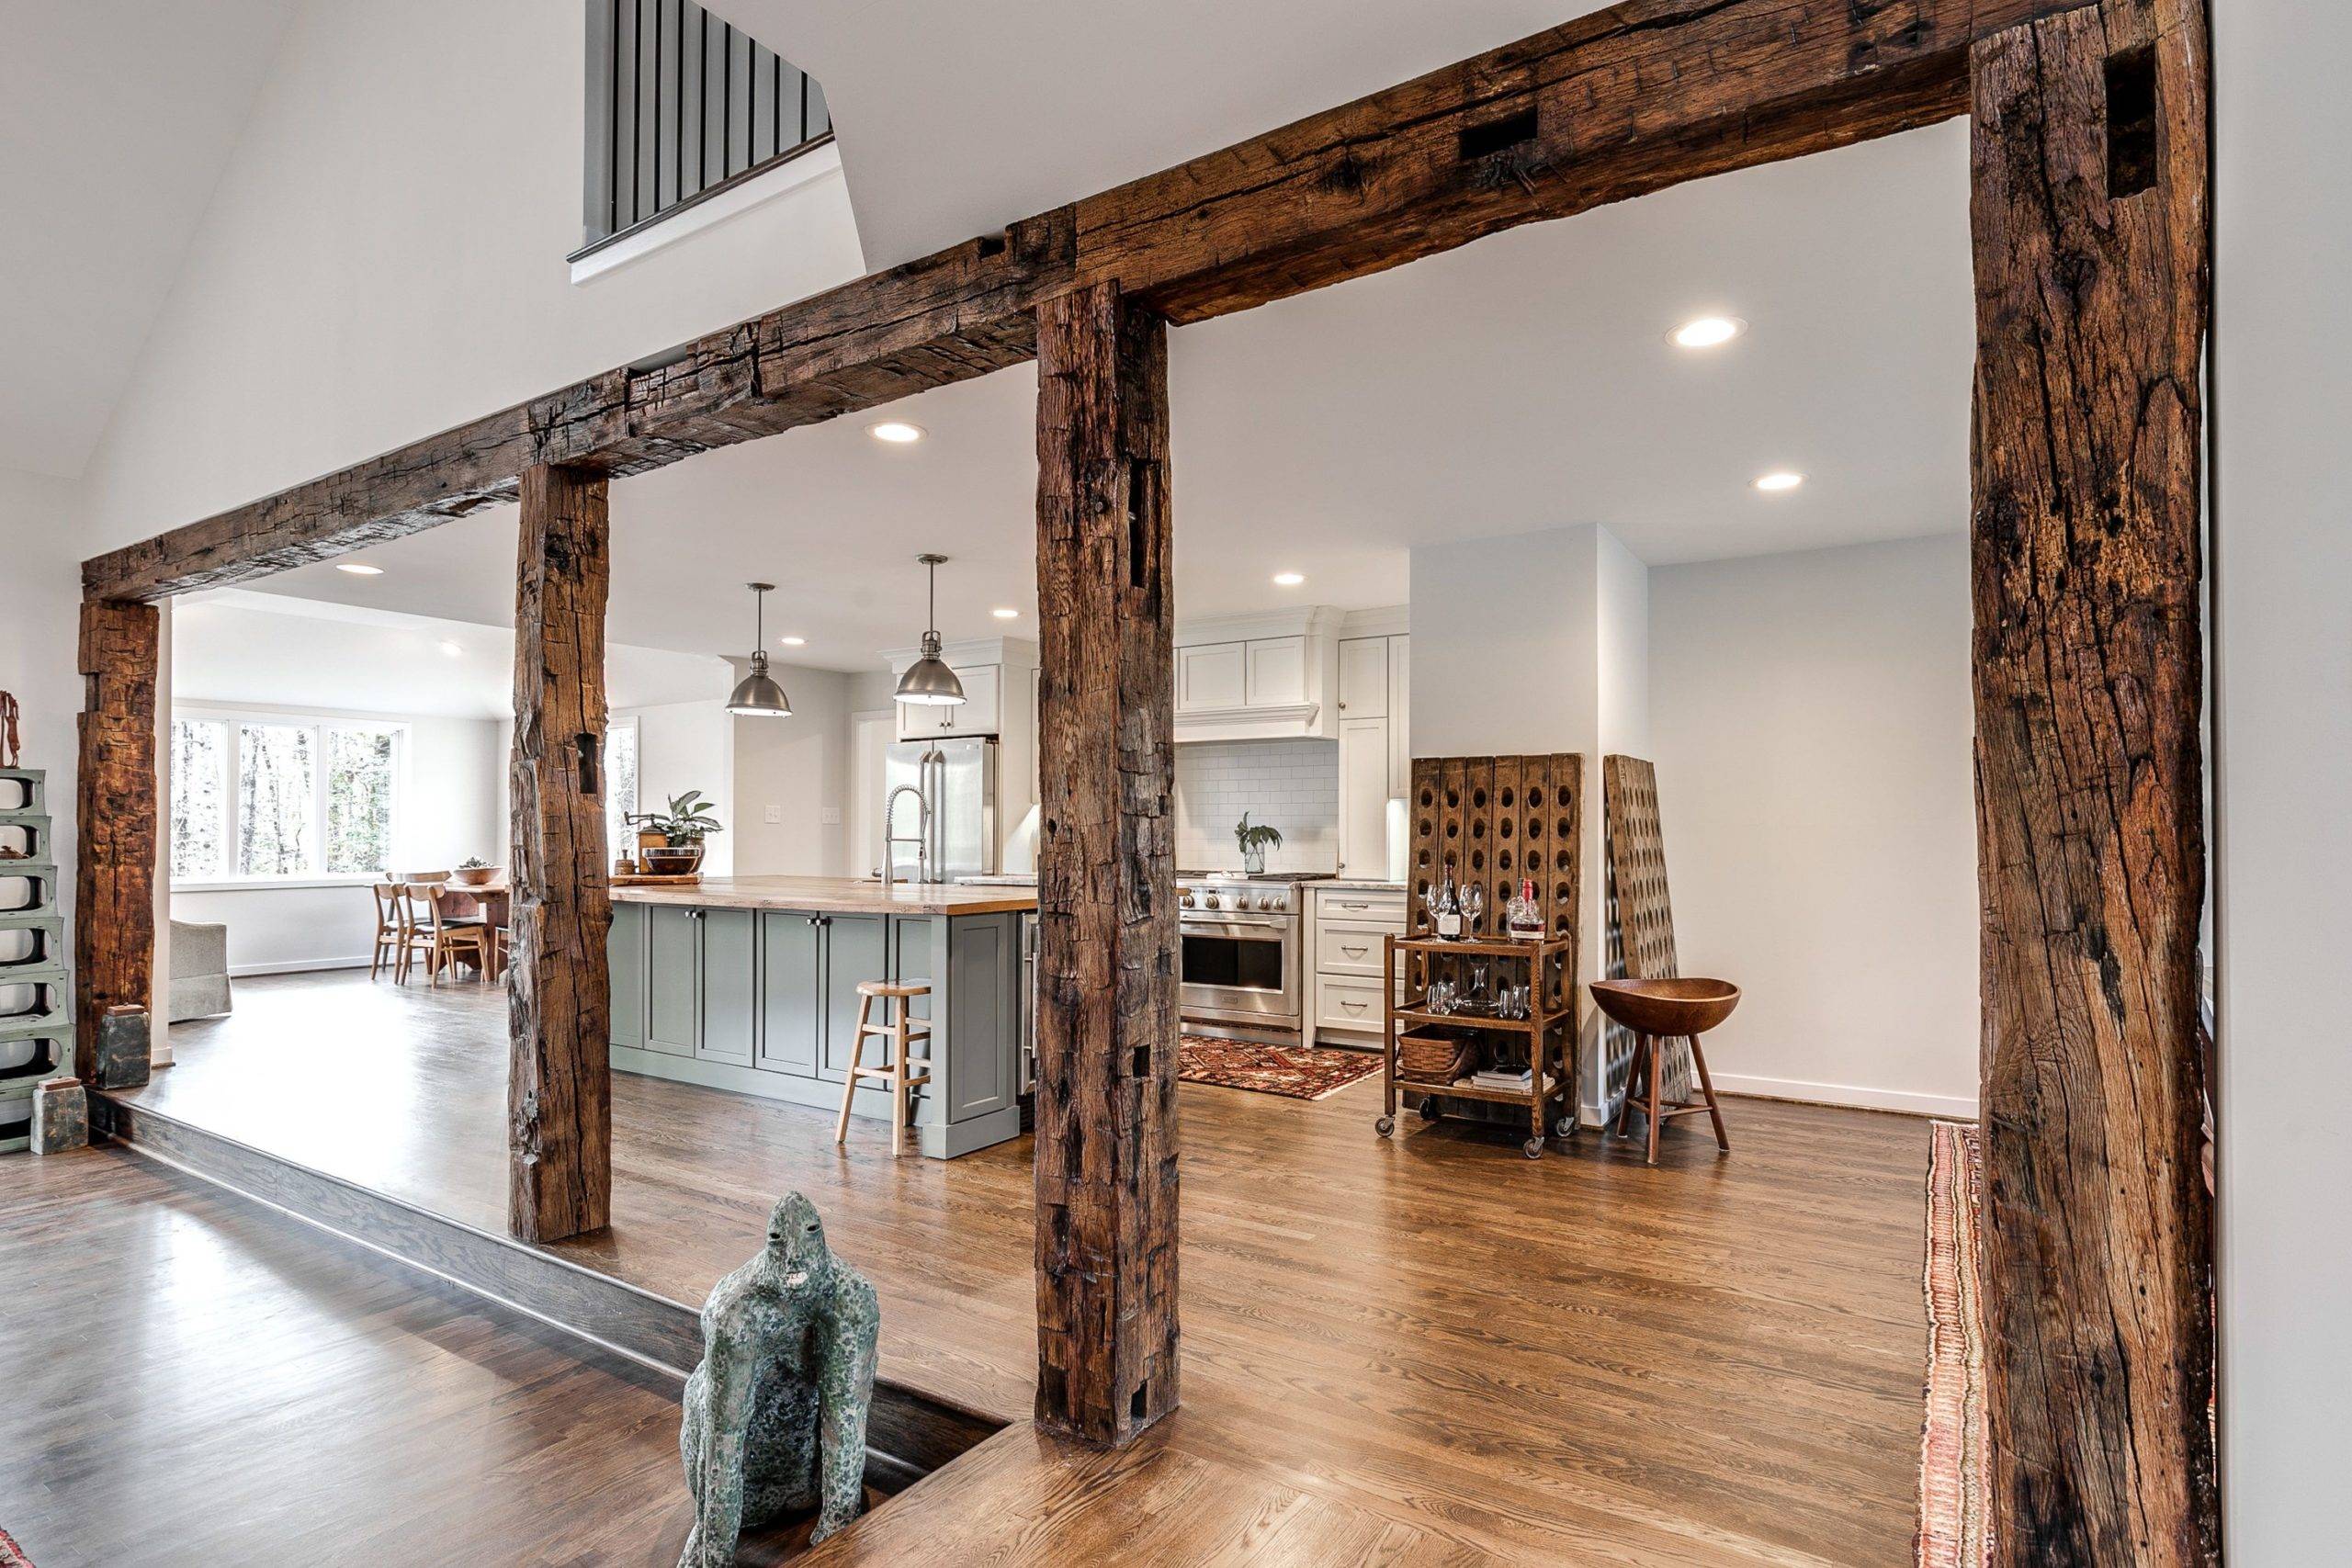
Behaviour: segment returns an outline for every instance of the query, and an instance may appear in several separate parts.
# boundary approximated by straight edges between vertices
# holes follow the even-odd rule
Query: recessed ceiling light
[[[1303,574],[1295,571],[1283,571],[1274,575],[1272,581],[1278,586],[1294,587],[1303,584],[1305,581]]]
[[[781,646],[796,648],[805,646],[807,641],[805,637],[794,635],[779,636],[778,641]]]
[[[383,574],[383,569],[369,564],[356,562],[342,562],[336,564],[336,570],[345,573],[360,576],[375,576]]]
[[[1703,316],[1683,323],[1669,333],[1669,341],[1680,348],[1698,349],[1719,346],[1741,335],[1747,329],[1747,323],[1739,318],[1721,316]]]
[[[1804,482],[1804,475],[1792,470],[1777,470],[1762,475],[1754,481],[1754,489],[1770,493],[1783,492],[1795,490]]]
[[[899,420],[887,420],[869,424],[868,433],[876,440],[893,445],[909,445],[921,441],[927,434],[923,427],[910,422]]]
[[[997,607],[991,611],[993,617],[1001,620],[1011,620],[1018,618],[1019,612],[1016,608],[1009,607]]]
[[[446,639],[439,642],[438,647],[445,655],[451,658],[457,658],[462,656],[464,649],[458,641]]]

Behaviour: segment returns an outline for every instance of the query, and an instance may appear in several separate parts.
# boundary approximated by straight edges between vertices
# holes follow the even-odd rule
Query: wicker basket
[[[1470,1069],[1476,1052],[1475,1041],[1448,1032],[1422,1029],[1406,1032],[1397,1037],[1397,1074],[1400,1077],[1432,1083],[1449,1083]]]

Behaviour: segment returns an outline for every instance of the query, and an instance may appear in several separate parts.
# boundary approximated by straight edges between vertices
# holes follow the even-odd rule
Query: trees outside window
[[[171,745],[172,874],[176,882],[382,874],[392,855],[404,727],[390,724],[271,716],[211,717],[175,715]]]
[[[607,727],[605,784],[607,817],[607,862],[624,852],[633,852],[634,839],[626,818],[638,808],[639,721],[634,718],[612,720]]]

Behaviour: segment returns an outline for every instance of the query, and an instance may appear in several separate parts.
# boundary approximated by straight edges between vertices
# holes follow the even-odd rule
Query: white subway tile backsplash
[[[1176,749],[1176,859],[1186,869],[1238,868],[1240,857],[1233,829],[1244,812],[1283,832],[1283,845],[1268,855],[1270,870],[1332,872],[1338,864],[1339,750],[1335,741],[1300,739],[1183,744]]]

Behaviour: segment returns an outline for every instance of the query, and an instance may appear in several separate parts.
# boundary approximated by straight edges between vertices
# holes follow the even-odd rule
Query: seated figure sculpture
[[[739,1535],[815,1507],[819,1513],[811,1540],[821,1540],[854,1519],[862,1510],[866,1426],[876,1366],[879,1309],[872,1284],[829,1251],[814,1205],[796,1190],[775,1205],[763,1251],[718,1282],[700,1314],[706,1355],[687,1382],[680,1450],[697,1512],[679,1568],[719,1568],[735,1563]]]

